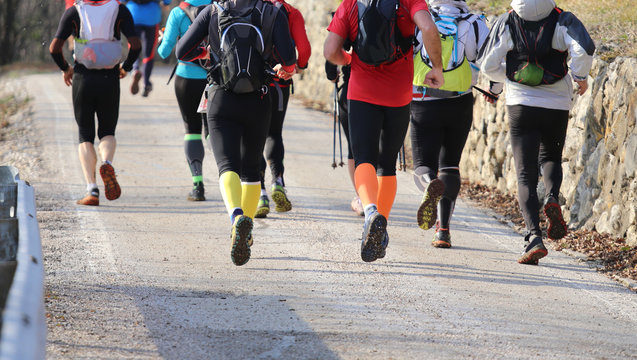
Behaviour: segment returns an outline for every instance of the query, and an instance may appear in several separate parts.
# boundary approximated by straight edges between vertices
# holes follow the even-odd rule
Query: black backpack
[[[147,4],[153,2],[159,2],[159,0],[131,0],[135,3],[140,4],[144,5],[142,4]]]
[[[266,72],[266,63],[271,53],[272,43],[272,32],[278,9],[274,6],[261,0],[229,0],[214,4],[218,10],[218,44],[212,44],[213,55],[218,61],[217,69],[219,85],[229,91],[239,94],[251,93],[261,90],[270,79]]]
[[[400,6],[399,0],[357,0],[358,12],[358,31],[356,39],[354,43],[354,49],[360,60],[367,64],[376,66],[392,62],[408,53],[409,50],[412,45],[412,37],[403,37],[397,25],[397,12]]]

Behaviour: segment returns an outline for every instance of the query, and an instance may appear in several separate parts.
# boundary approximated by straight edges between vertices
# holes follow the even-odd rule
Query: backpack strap
[[[194,23],[197,13],[197,8],[186,1],[182,1],[179,5],[179,7],[186,15],[190,20],[192,24],[193,23]]]
[[[260,14],[260,23],[261,31],[264,37],[264,50],[263,57],[267,62],[271,56],[273,45],[273,36],[272,36],[276,19],[281,8],[281,3],[274,4],[260,0],[256,3],[256,9],[258,9]]]

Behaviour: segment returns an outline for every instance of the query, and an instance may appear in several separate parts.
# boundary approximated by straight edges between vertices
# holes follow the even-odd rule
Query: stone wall
[[[619,58],[610,64],[598,59],[594,63],[587,93],[576,100],[569,123],[563,163],[564,175],[561,200],[565,217],[571,227],[593,229],[627,239],[629,244],[637,245],[637,129],[634,122],[637,117],[637,58]],[[508,193],[516,193],[517,184],[509,140],[504,98],[495,106],[487,104],[480,96],[476,96],[473,125],[465,149],[461,165],[463,176],[472,181],[488,184]],[[295,92],[314,108],[326,110],[331,109],[331,96],[334,86],[324,78],[323,43],[327,34],[326,29],[331,18],[330,12],[336,9],[339,0],[312,1],[302,0],[289,0],[290,4],[298,8],[306,18],[306,29],[311,42],[313,52],[308,70],[300,77],[295,79]]]

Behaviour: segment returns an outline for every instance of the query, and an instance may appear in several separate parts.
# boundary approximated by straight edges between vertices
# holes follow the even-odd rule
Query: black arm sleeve
[[[296,49],[290,32],[286,15],[281,11],[279,11],[276,19],[274,25],[272,37],[273,37],[274,50],[273,55],[275,62],[286,66],[295,65],[296,63]]]
[[[76,8],[72,6],[65,11],[59,23],[55,36],[57,38],[66,40],[70,35],[78,36],[79,32],[79,28],[80,20],[79,15]]]
[[[211,16],[212,4],[200,12],[185,34],[178,40],[176,47],[176,55],[178,59],[185,61],[191,61],[198,57],[201,53],[200,43],[208,37],[210,21],[212,17]]]
[[[116,23],[117,28],[115,33],[120,32],[125,35],[127,39],[133,37],[137,37],[134,27],[134,22],[131,14],[126,5],[120,4],[118,16]],[[141,47],[135,49],[131,47],[129,50],[127,57],[122,65],[122,69],[127,72],[131,71],[134,63],[139,56],[141,52]]]
[[[326,75],[328,80],[333,81],[337,79],[338,74],[337,70],[337,66],[333,64],[326,60],[325,65],[325,69]]]

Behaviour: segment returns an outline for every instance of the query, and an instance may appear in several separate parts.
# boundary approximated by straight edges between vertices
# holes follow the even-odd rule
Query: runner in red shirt
[[[329,33],[324,46],[324,54],[327,60],[336,65],[351,65],[351,76],[348,90],[350,138],[356,166],[355,175],[356,188],[365,209],[365,224],[362,239],[361,256],[364,261],[369,262],[384,257],[389,238],[386,230],[387,220],[395,198],[397,186],[396,177],[396,159],[405,137],[409,121],[409,106],[412,96],[413,66],[413,49],[409,49],[392,62],[376,66],[369,65],[360,60],[354,50],[351,55],[342,49],[346,39],[354,43],[358,33],[359,14],[357,0],[344,0],[338,8],[332,21],[328,28]],[[416,25],[422,31],[424,44],[433,61],[433,70],[428,73],[424,83],[429,87],[438,88],[443,84],[441,45],[438,31],[429,13],[425,0],[399,0],[400,5],[397,14],[397,27],[403,37],[412,37]]]
[[[271,192],[276,212],[286,212],[292,210],[292,204],[288,198],[284,178],[284,146],[282,136],[282,130],[292,85],[292,80],[283,80],[276,77],[270,85],[269,95],[272,102],[272,116],[264,151],[265,155],[261,164],[261,193],[255,217],[264,219],[270,211],[269,201],[265,186],[265,173],[267,165],[269,164],[272,179]],[[298,54],[296,67],[297,73],[301,73],[307,67],[311,52],[311,46],[306,33],[304,19],[301,12],[283,0],[268,0],[280,8],[287,16],[290,33]]]

